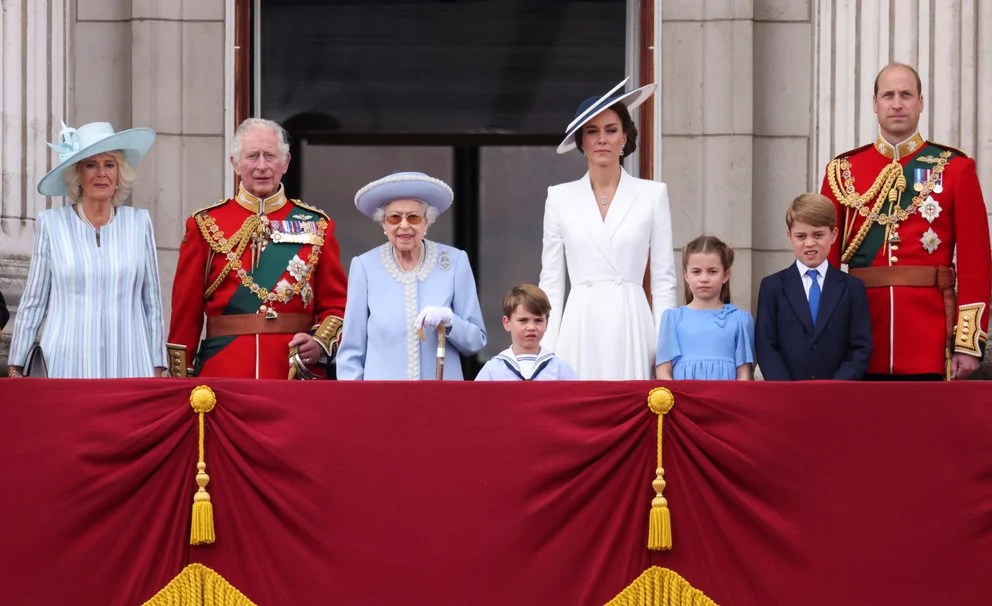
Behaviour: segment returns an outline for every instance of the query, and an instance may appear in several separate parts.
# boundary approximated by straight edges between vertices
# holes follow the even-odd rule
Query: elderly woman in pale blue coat
[[[341,380],[414,380],[435,378],[438,348],[438,326],[445,327],[447,348],[443,379],[461,380],[463,375],[458,354],[473,355],[484,347],[487,339],[473,274],[466,253],[459,249],[424,239],[427,229],[452,202],[454,193],[446,183],[422,173],[407,172],[393,174],[368,184],[357,192],[355,202],[357,209],[383,227],[387,242],[353,259],[350,268],[342,341],[337,356],[337,377]]]

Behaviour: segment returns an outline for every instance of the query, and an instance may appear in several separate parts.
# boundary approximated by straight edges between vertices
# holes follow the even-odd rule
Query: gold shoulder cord
[[[851,166],[848,157],[833,159],[827,169],[828,182],[833,194],[840,204],[849,209],[856,209],[858,214],[866,219],[852,239],[850,235],[856,216],[852,214],[849,220],[845,214],[842,247],[846,247],[841,259],[842,263],[848,263],[860,247],[872,225],[877,224],[888,229],[918,211],[923,202],[928,198],[951,156],[952,152],[946,151],[941,153],[928,179],[906,210],[897,205],[907,186],[902,166],[896,160],[885,167],[865,194],[858,195],[854,186],[854,179],[850,171]],[[889,212],[881,212],[885,202],[889,202]],[[869,209],[867,204],[874,198],[876,203]],[[844,191],[840,186],[840,179],[844,179]]]
[[[878,216],[886,201],[898,200],[905,188],[906,184],[901,165],[896,162],[890,163],[879,174],[870,188],[864,194],[858,195],[853,184],[853,177],[850,171],[851,166],[847,157],[832,160],[827,169],[828,180],[831,190],[838,202],[850,209],[857,209],[861,215],[870,219],[863,223],[855,236],[851,239],[851,231],[857,215],[851,214],[849,219],[845,216],[842,244],[844,251],[841,259],[842,263],[848,263],[862,243],[874,221]],[[841,178],[845,179],[846,192],[842,192],[839,183]],[[869,211],[867,205],[874,197],[875,202]]]
[[[251,239],[250,235],[256,231],[260,224],[260,219],[258,215],[250,215],[236,233],[230,238],[226,239],[223,232],[218,227],[214,218],[205,214],[196,214],[195,220],[206,242],[215,254],[227,255],[233,251],[239,260]],[[205,289],[204,298],[209,298],[217,289],[233,268],[233,264],[229,261],[214,281]]]

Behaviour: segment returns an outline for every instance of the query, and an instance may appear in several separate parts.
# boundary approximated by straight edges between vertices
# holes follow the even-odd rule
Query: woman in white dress
[[[582,380],[652,379],[660,314],[676,305],[676,281],[669,205],[666,184],[632,177],[622,167],[622,159],[636,149],[637,130],[628,111],[646,100],[657,89],[654,83],[626,93],[619,92],[626,79],[602,97],[588,99],[580,105],[558,150],[559,155],[576,148],[587,158],[588,171],[580,180],[549,187],[545,210],[540,288],[546,292],[552,305],[548,327],[542,345],[570,364]],[[653,313],[643,287],[645,272],[649,268]],[[571,289],[565,303],[566,273]]]
[[[18,377],[43,320],[46,324],[40,341],[50,378],[114,378],[159,376],[166,366],[163,318],[156,248],[148,210],[118,205],[127,199],[136,176],[133,167],[152,145],[156,134],[149,128],[137,128],[115,133],[110,123],[96,122],[73,129],[63,125],[60,144],[50,144],[59,154],[60,163],[39,182],[38,192],[47,196],[68,196],[73,204],[40,212],[37,218],[35,242],[26,287],[18,307],[9,357],[8,375]]]

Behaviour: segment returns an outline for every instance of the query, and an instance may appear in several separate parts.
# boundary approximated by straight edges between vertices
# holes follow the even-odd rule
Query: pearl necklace
[[[101,245],[100,227],[95,226],[86,215],[83,206],[83,202],[76,203],[77,214],[82,220],[85,223],[95,230],[96,234],[96,243],[99,248]],[[110,210],[110,214],[106,224],[104,225],[109,225],[114,220],[116,212],[115,206],[111,205]]]
[[[421,242],[419,257],[417,264],[413,269],[409,270],[404,269],[398,254],[396,248],[392,247],[393,258],[399,271],[403,273],[418,273],[422,267],[425,257],[425,252],[426,246]]]

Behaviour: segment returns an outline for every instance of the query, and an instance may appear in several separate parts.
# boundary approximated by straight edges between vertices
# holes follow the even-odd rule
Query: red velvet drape
[[[992,397],[983,383],[932,384],[756,383],[669,383],[677,402],[665,422],[666,495],[672,511],[674,550],[650,555],[645,546],[654,471],[656,416],[646,408],[646,393],[658,383],[473,384],[210,381],[219,405],[207,417],[206,458],[218,540],[212,546],[188,547],[196,452],[195,416],[187,404],[194,380],[68,381],[0,380],[0,475],[6,492],[0,502],[0,601],[4,604],[141,604],[190,562],[204,562],[259,604],[603,604],[651,564],[667,566],[722,605],[818,604],[987,604],[992,588]]]

